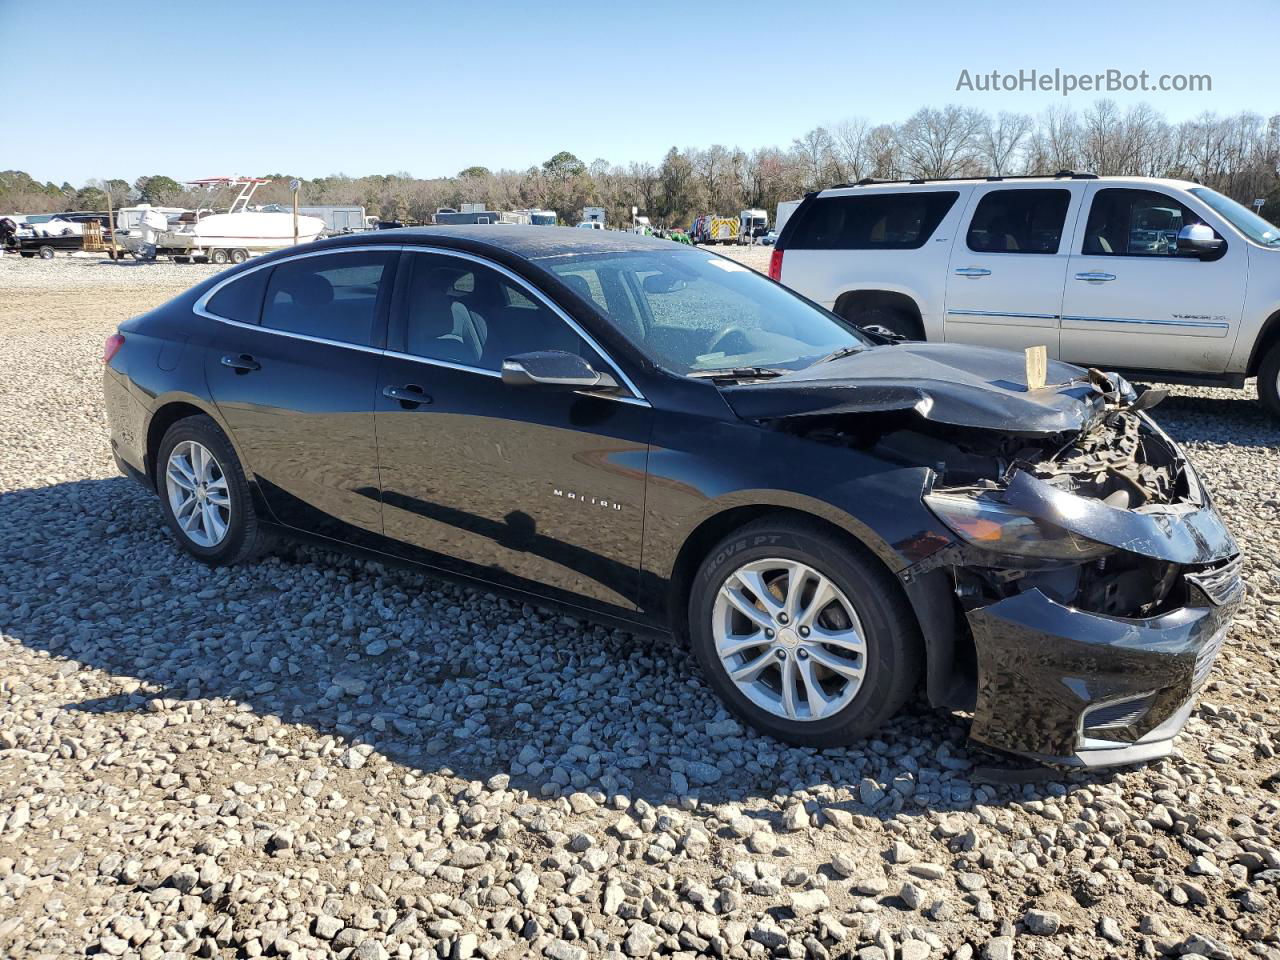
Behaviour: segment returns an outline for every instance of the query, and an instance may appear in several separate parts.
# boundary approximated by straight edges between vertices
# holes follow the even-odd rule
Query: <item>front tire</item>
[[[756,520],[713,547],[696,574],[689,602],[690,634],[693,649],[710,684],[732,712],[760,731],[793,744],[821,747],[840,746],[872,734],[904,704],[919,680],[923,658],[919,627],[904,595],[888,569],[862,546],[815,521],[781,516]]]
[[[247,481],[240,463],[226,435],[211,417],[200,415],[179,420],[167,430],[160,444],[155,468],[157,488],[167,522],[181,546],[196,559],[211,566],[230,565],[251,559],[266,546],[266,534],[260,527]]]
[[[1280,340],[1270,346],[1258,370],[1257,387],[1260,401],[1273,417],[1280,418]]]
[[[48,260],[54,259],[55,255],[55,249],[47,245],[39,247],[38,254],[41,259]]]
[[[229,259],[229,254],[227,250],[223,249],[214,249],[210,255],[209,259],[213,264],[224,265],[228,263]]]

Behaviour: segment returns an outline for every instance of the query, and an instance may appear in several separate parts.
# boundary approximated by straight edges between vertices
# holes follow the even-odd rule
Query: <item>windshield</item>
[[[634,344],[662,368],[680,375],[738,367],[800,369],[841,348],[866,346],[869,342],[833,316],[735,261],[701,251],[678,248],[668,252],[568,256],[544,264],[584,298],[593,301]]]
[[[1202,187],[1193,187],[1188,191],[1208,205],[1247,237],[1257,243],[1268,246],[1280,246],[1280,229],[1247,207],[1211,189]]]

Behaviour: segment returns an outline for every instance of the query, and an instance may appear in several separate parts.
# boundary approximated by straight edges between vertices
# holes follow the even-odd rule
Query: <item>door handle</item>
[[[394,400],[398,400],[404,409],[413,409],[421,405],[432,403],[432,398],[424,392],[422,387],[414,384],[410,384],[402,387],[386,386],[383,390],[383,395]]]
[[[1101,282],[1112,281],[1116,279],[1116,275],[1103,272],[1083,272],[1075,274],[1075,279],[1088,282]]]
[[[971,278],[978,278],[991,275],[991,270],[979,267],[964,267],[955,269],[954,274]]]
[[[238,355],[226,355],[221,358],[221,364],[226,367],[233,369],[238,374],[243,374],[261,369],[261,364],[254,359],[251,355],[245,354]]]

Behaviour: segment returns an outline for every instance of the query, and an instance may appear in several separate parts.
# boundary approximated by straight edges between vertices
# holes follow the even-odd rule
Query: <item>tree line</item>
[[[475,164],[450,177],[417,178],[405,172],[359,177],[340,175],[302,180],[303,204],[359,204],[383,219],[426,223],[438,208],[479,202],[496,211],[539,207],[557,211],[562,222],[575,223],[583,206],[605,206],[610,224],[629,224],[633,205],[657,225],[681,227],[703,212],[731,215],[745,208],[765,208],[771,215],[779,201],[798,198],[808,191],[858,180],[1049,174],[1065,169],[1102,175],[1167,176],[1199,181],[1245,203],[1266,197],[1265,213],[1274,219],[1280,202],[1280,113],[1267,116],[1246,112],[1224,117],[1210,112],[1175,124],[1144,103],[1124,109],[1104,98],[1082,111],[1057,106],[1038,115],[978,110],[954,105],[922,108],[899,124],[874,124],[858,117],[811,129],[787,145],[749,150],[721,145],[669,149],[659,163],[633,161],[621,166],[600,158],[587,163],[566,150],[526,170],[495,170]],[[79,187],[40,183],[22,171],[0,172],[0,211],[34,213],[73,209],[105,209],[108,196],[115,207],[136,202],[189,207],[209,204],[208,196],[163,175],[89,181]],[[289,174],[277,173],[257,194],[254,201],[289,203]]]

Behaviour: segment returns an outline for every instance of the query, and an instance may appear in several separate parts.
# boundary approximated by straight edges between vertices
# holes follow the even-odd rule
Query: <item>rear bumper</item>
[[[1240,592],[1219,606],[1195,588],[1192,604],[1149,619],[1118,618],[1087,612],[1063,605],[1034,589],[967,612],[978,658],[978,684],[971,738],[978,743],[1054,765],[1096,767],[1136,763],[1167,755],[1192,709],[1194,697],[1207,676],[1238,605]]]

